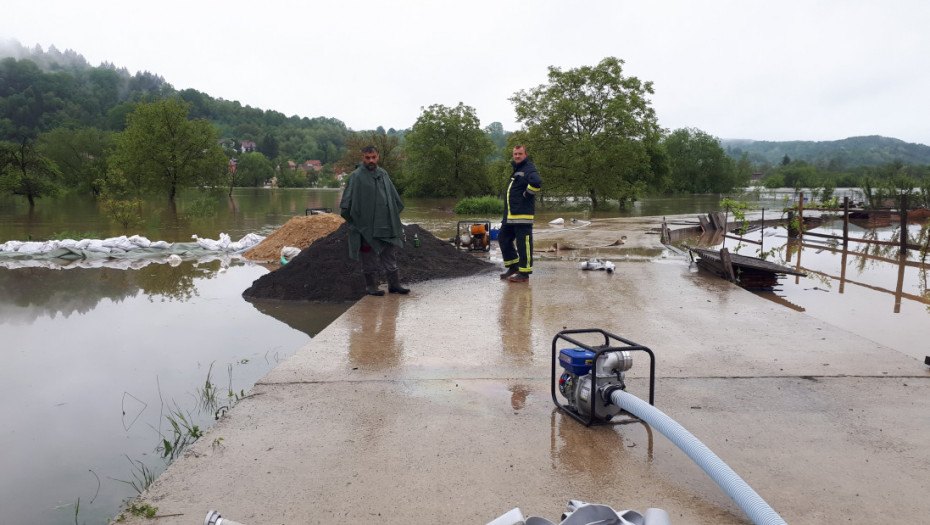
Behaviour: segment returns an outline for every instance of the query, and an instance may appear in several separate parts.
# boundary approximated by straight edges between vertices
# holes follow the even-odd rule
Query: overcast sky
[[[178,89],[192,88],[212,96],[290,115],[336,117],[352,129],[409,128],[428,105],[471,105],[484,125],[498,120],[507,131],[519,129],[509,96],[547,82],[548,65],[566,69],[596,64],[607,55],[625,60],[624,74],[654,83],[653,106],[664,129],[694,127],[717,137],[765,140],[836,140],[852,136],[879,135],[930,145],[930,0],[648,1],[422,1],[227,1],[169,0],[153,3],[100,0],[33,0],[6,7],[0,23],[0,41],[13,39],[28,47],[72,49],[95,66],[107,61],[131,71],[155,72]]]

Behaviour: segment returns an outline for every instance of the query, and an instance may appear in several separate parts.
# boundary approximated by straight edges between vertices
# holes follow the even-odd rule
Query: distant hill
[[[780,164],[786,154],[792,160],[802,160],[820,167],[833,170],[840,170],[857,166],[877,166],[897,161],[915,165],[930,165],[930,146],[913,143],[908,143],[898,139],[879,136],[862,136],[833,141],[758,141],[743,139],[721,139],[721,145],[731,158],[738,159],[745,153],[753,164],[758,166],[765,163],[775,165]]]
[[[306,160],[317,160],[326,166],[335,163],[344,153],[349,132],[344,123],[335,118],[287,116],[277,111],[242,106],[238,101],[226,101],[192,89],[177,90],[163,78],[147,71],[130,74],[128,70],[107,62],[91,67],[83,56],[69,49],[63,52],[52,46],[46,51],[39,46],[27,48],[14,41],[0,40],[0,141],[18,142],[24,138],[33,138],[59,128],[75,129],[92,128],[106,132],[118,132],[125,128],[127,115],[133,111],[137,102],[155,97],[165,98],[176,96],[191,104],[189,117],[207,119],[216,128],[219,138],[238,152],[245,141],[253,143],[250,148],[273,158],[293,159],[302,165]]]

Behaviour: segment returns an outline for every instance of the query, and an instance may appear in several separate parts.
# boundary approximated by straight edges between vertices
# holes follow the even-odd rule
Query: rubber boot
[[[517,265],[513,265],[508,267],[506,272],[500,274],[500,279],[504,280],[518,272],[518,267]]]
[[[399,272],[395,271],[387,274],[389,287],[389,293],[404,294],[408,294],[411,290],[401,287],[398,273]]]
[[[377,274],[369,273],[364,274],[366,285],[366,292],[368,295],[379,296],[384,296],[384,291],[379,289],[379,280]]]

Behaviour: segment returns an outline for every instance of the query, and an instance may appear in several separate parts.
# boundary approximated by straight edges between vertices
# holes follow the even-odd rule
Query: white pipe
[[[780,525],[786,523],[749,485],[698,439],[667,415],[646,402],[624,391],[617,389],[610,396],[611,401],[617,406],[641,419],[664,435],[683,451],[715,481],[740,507],[756,525]]]
[[[210,510],[207,515],[204,521],[204,525],[244,525],[242,524],[222,517],[218,512],[214,510]]]

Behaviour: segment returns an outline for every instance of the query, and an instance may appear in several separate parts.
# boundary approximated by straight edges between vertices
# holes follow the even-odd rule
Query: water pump
[[[649,392],[649,403],[654,403],[654,384],[655,362],[654,354],[648,348],[600,329],[582,329],[578,330],[564,330],[558,333],[553,340],[552,387],[552,397],[555,404],[571,416],[586,425],[612,423],[615,416],[620,415],[623,410],[610,400],[613,391],[626,389],[625,375],[632,365],[632,351],[644,351],[651,357]],[[604,340],[603,344],[591,346],[572,337],[579,334],[600,334]],[[561,339],[575,346],[561,349],[556,355],[556,347]],[[560,402],[557,391],[567,403]],[[557,363],[563,371],[558,376]]]
[[[666,436],[710,476],[746,513],[756,525],[784,525],[785,521],[737,474],[693,435],[654,406],[655,357],[650,349],[599,329],[562,330],[554,338],[552,344],[552,398],[557,407],[585,425],[614,423],[613,417],[625,412],[632,417],[617,422],[641,421]],[[631,351],[645,351],[651,359],[648,403],[626,392],[625,375],[632,365]],[[603,344],[594,346],[583,343],[571,336],[578,334],[600,334],[604,340]],[[555,352],[560,339],[576,346]],[[560,403],[557,391],[568,403]],[[597,523],[624,523],[615,521],[600,521]],[[563,371],[558,375],[557,361]]]

